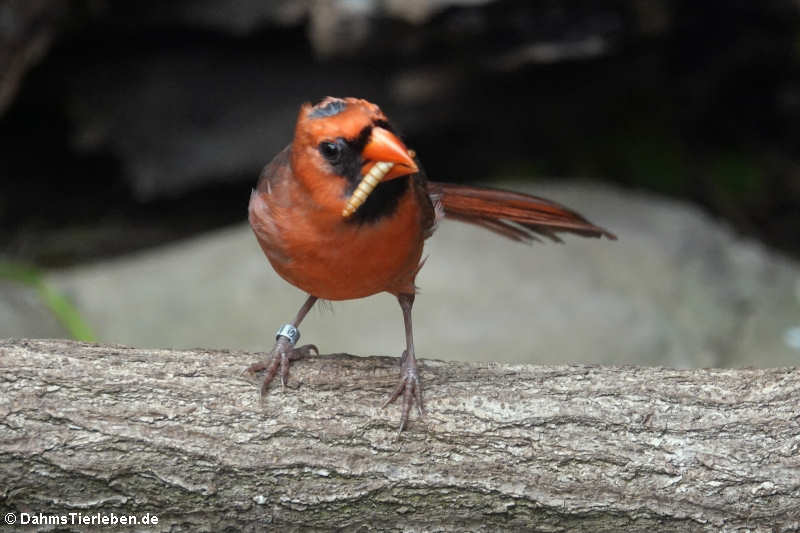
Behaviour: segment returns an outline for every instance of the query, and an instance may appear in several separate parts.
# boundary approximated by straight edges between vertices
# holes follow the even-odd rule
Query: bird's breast
[[[276,272],[298,288],[323,299],[338,300],[359,298],[386,291],[396,294],[414,291],[414,280],[422,253],[424,238],[420,209],[410,187],[408,192],[402,196],[396,208],[391,214],[374,221],[358,222],[343,218],[341,212],[323,208],[310,202],[307,196],[291,194],[291,200],[261,191],[253,193],[250,204],[250,221],[260,245]]]

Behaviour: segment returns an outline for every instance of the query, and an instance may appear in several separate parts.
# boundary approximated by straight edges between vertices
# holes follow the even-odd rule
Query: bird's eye
[[[334,142],[325,141],[319,145],[319,149],[322,154],[329,162],[333,163],[337,163],[341,157],[342,149],[338,143]]]

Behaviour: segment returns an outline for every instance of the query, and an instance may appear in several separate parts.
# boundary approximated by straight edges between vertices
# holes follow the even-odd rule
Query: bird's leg
[[[407,423],[410,410],[415,400],[421,417],[424,413],[424,408],[422,400],[422,388],[414,350],[411,311],[414,300],[414,294],[398,294],[398,301],[403,312],[407,347],[401,359],[401,376],[398,385],[382,407],[385,407],[402,395],[402,411],[399,431],[402,431]]]
[[[277,332],[275,345],[266,360],[255,363],[246,369],[244,373],[255,373],[266,369],[261,388],[261,398],[265,396],[270,383],[280,368],[281,386],[285,387],[288,376],[290,361],[301,359],[312,353],[318,356],[318,348],[314,345],[307,345],[296,348],[294,346],[300,336],[298,327],[308,312],[317,300],[316,296],[310,294],[292,322],[281,327]]]

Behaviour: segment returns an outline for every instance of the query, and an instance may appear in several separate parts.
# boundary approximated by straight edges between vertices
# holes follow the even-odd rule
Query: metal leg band
[[[285,324],[279,328],[276,334],[276,339],[282,336],[288,338],[292,346],[294,346],[300,338],[300,332],[296,327],[291,324]]]

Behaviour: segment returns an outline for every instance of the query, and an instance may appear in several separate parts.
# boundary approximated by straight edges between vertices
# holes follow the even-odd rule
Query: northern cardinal
[[[357,299],[385,291],[398,298],[405,324],[406,348],[402,355],[400,381],[383,406],[403,395],[400,431],[406,426],[411,407],[416,403],[420,415],[424,414],[421,383],[413,343],[411,311],[416,292],[415,278],[420,269],[424,241],[433,234],[438,220],[443,217],[477,225],[516,241],[539,240],[536,235],[560,242],[557,232],[567,232],[589,237],[617,238],[578,214],[549,200],[514,192],[428,181],[421,171],[414,152],[407,148],[378,106],[362,99],[328,97],[316,105],[305,104],[300,109],[293,141],[264,168],[249,203],[249,221],[260,246],[277,274],[309,295],[292,322],[278,329],[275,346],[265,361],[255,363],[245,371],[253,373],[266,369],[260,392],[263,398],[278,370],[285,385],[290,362],[317,352],[315,345],[296,347],[300,322],[318,299],[335,300]]]

